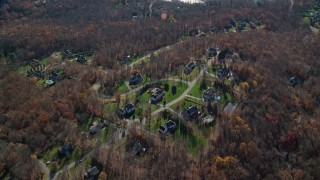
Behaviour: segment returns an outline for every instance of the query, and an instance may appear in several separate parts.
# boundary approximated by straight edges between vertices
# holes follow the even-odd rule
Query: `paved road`
[[[43,173],[44,173],[44,177],[46,177],[46,179],[44,180],[50,180],[50,176],[49,178],[50,175],[50,171],[48,167],[46,165],[42,160],[38,159],[38,161]]]
[[[193,88],[203,75],[207,67],[206,65],[200,72],[197,76],[193,81],[188,83],[188,87],[183,93],[183,94],[174,100],[166,104],[166,106],[162,107],[157,110],[151,113],[153,114],[150,115],[155,115],[163,111],[169,107],[177,103],[183,99],[188,95],[192,88]]]
[[[137,92],[143,88],[146,84],[142,85],[141,85],[133,89],[130,87],[129,92],[121,94],[120,99],[123,100],[125,99],[127,95],[130,96],[132,94]],[[155,80],[151,82],[147,83],[148,84],[155,83],[163,81],[172,81],[185,83],[189,85],[191,85],[189,84],[193,82],[191,82],[179,79],[171,78],[162,78],[164,79],[156,80]],[[115,102],[115,98],[113,97],[111,98],[100,98],[101,101],[105,103],[108,103]],[[127,87],[128,86],[130,85],[127,85],[128,82],[126,82]]]

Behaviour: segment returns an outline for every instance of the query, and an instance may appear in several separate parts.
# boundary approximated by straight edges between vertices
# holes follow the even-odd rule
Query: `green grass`
[[[125,83],[123,81],[122,84],[121,82],[118,88],[117,91],[118,92],[122,94],[128,92],[128,89]]]
[[[117,109],[116,104],[114,103],[107,103],[109,104],[105,104],[104,107],[104,112],[105,114],[109,114],[114,113]],[[120,106],[121,108],[121,103]]]
[[[20,66],[18,69],[18,73],[24,74],[28,73],[26,72],[28,71],[32,68],[31,67],[30,65],[22,65],[24,66]]]
[[[166,103],[168,103],[174,100],[183,94],[183,93],[188,87],[188,85],[184,83],[180,82],[169,81],[165,81],[161,84],[163,84],[167,83],[169,86],[169,91],[165,93],[164,99],[166,100]],[[176,94],[173,95],[172,92],[172,87],[174,84],[177,88],[177,90]]]
[[[114,129],[110,127],[106,127],[100,131],[100,139],[102,143],[105,143],[111,136],[114,132]]]
[[[164,124],[165,124],[167,120],[162,118],[156,119],[154,118],[150,120],[150,127],[152,132],[158,132],[159,127]]]
[[[185,141],[187,145],[188,151],[194,155],[199,155],[201,151],[201,147],[205,148],[204,147],[208,144],[208,141],[203,135],[198,132],[194,132],[193,134],[188,133],[186,130],[186,124],[182,123],[180,123],[175,133],[176,137],[180,137],[181,138]],[[194,123],[193,126],[195,126]]]
[[[197,65],[195,68],[190,74],[186,75],[184,72],[184,66],[180,66],[176,71],[176,73],[169,74],[170,79],[171,78],[182,79],[180,80],[190,81],[194,80],[199,73],[200,71],[199,67]]]
[[[178,112],[180,112],[194,105],[198,107],[199,110],[203,109],[202,108],[202,106],[198,104],[202,104],[204,105],[202,101],[194,99],[188,98],[189,99],[193,101],[194,102],[187,101],[185,97],[184,99],[183,99],[177,103],[171,106],[171,108],[177,111]]]
[[[224,83],[226,86],[230,86],[231,85],[231,81],[227,79],[224,81]]]
[[[207,71],[211,74],[216,74],[218,72],[219,68],[217,67],[215,67],[211,65],[209,67],[208,65]]]
[[[201,98],[204,91],[204,89],[201,89],[201,86],[202,80],[199,80],[196,84],[191,90],[189,93],[189,95],[199,98]]]
[[[61,146],[62,145],[58,144],[56,145],[44,152],[39,155],[39,158],[43,160],[45,164],[48,161],[50,161],[56,156],[58,151]]]

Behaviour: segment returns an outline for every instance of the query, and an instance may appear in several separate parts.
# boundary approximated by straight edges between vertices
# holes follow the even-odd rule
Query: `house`
[[[183,117],[188,120],[191,120],[198,119],[198,117],[200,114],[200,113],[197,107],[195,106],[190,106],[189,108],[182,112]]]
[[[87,171],[84,176],[84,179],[91,180],[97,179],[99,174],[100,174],[100,170],[95,166],[94,166],[89,169]]]
[[[208,49],[209,55],[209,57],[215,57],[218,53],[217,49],[218,50],[217,48],[210,48]]]
[[[128,118],[132,116],[134,114],[135,110],[135,106],[132,104],[130,103],[125,106],[125,107],[118,110],[117,113],[120,119],[121,118]]]
[[[196,65],[195,64],[192,60],[191,62],[190,62],[185,66],[184,71],[185,74],[190,74],[192,72]]]
[[[225,23],[227,24],[224,25],[224,29],[228,30],[229,29],[234,28],[232,27],[236,27],[236,25],[235,21],[231,20]]]
[[[131,56],[129,55],[124,55],[126,56],[122,56],[120,59],[120,62],[123,63],[129,62],[127,61],[129,60]]]
[[[147,145],[145,141],[142,141],[138,140],[138,141],[134,143],[132,150],[132,153],[137,156],[140,156],[147,151]]]
[[[42,71],[38,70],[34,72],[34,76],[40,79],[44,77],[44,75]]]
[[[291,77],[289,81],[290,81],[291,86],[294,87],[298,84],[298,78],[296,76],[292,76],[294,77]]]
[[[136,85],[142,82],[143,78],[141,74],[137,74],[132,76],[131,77],[129,81],[129,85]]]
[[[106,124],[104,123],[99,122],[99,123],[94,124],[96,125],[91,126],[89,130],[91,135],[93,135],[100,131],[102,129],[106,127]]]
[[[69,50],[67,49],[62,52],[62,56],[68,58],[72,56],[72,52]]]
[[[211,88],[210,88],[205,91],[204,92],[202,96],[202,101],[206,103],[208,103],[214,100],[216,95],[213,89]]]
[[[82,64],[86,62],[86,59],[84,55],[77,55],[76,60],[77,62]]]
[[[0,124],[4,124],[7,120],[7,118],[4,114],[0,114]]]
[[[71,154],[73,150],[73,146],[69,143],[66,144],[65,143],[62,147],[58,152],[58,158],[63,158],[68,156],[71,155]]]
[[[232,57],[234,53],[228,49],[224,49],[226,50],[221,51],[218,56],[218,60],[221,62],[228,58],[231,58]]]
[[[162,124],[158,130],[159,133],[163,135],[167,134],[168,132],[173,133],[175,131],[176,127],[176,123],[174,121],[171,120],[167,121],[163,126]]]
[[[230,117],[234,115],[235,110],[237,106],[237,104],[228,103],[225,107],[224,109],[224,113],[228,116]]]
[[[251,18],[251,23],[257,26],[261,26],[262,24],[261,20],[259,20],[255,18]]]
[[[223,68],[219,70],[217,75],[219,75],[217,76],[221,78],[224,77],[228,77],[230,74],[230,70],[229,69],[224,67],[225,68]]]
[[[197,29],[191,29],[189,32],[189,36],[193,37],[198,35],[199,34],[199,30]]]
[[[33,59],[31,63],[31,66],[34,67],[40,66],[41,64],[39,59]]]
[[[208,125],[213,123],[215,119],[215,118],[210,115],[205,116],[202,120],[203,124],[208,124]]]
[[[58,74],[55,72],[51,72],[49,78],[49,80],[53,80],[51,81],[55,82],[57,81]]]
[[[155,87],[152,91],[152,93],[151,97],[149,101],[151,104],[157,104],[162,101],[165,94],[165,93],[162,89],[156,88]]]

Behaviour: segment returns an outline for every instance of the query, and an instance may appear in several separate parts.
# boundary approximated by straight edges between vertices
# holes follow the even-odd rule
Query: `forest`
[[[221,0],[209,0],[204,4],[186,4],[179,2],[174,2],[143,0],[36,0],[2,0],[0,4],[0,173],[0,179],[45,179],[43,168],[39,161],[50,149],[70,142],[85,157],[91,157],[87,167],[78,166],[71,179],[83,179],[83,175],[89,166],[97,166],[100,172],[99,179],[316,179],[320,177],[320,106],[320,34],[313,25],[320,22],[320,1],[316,0],[273,1]],[[169,118],[182,125],[184,131],[190,134],[197,134],[200,128],[190,123],[180,123],[181,119],[179,115],[163,111],[153,117],[153,106],[140,107],[136,116],[150,123],[145,128],[133,123],[127,130],[126,147],[120,148],[121,143],[114,141],[108,131],[104,137],[108,143],[103,143],[99,139],[84,132],[95,118],[104,120],[121,127],[127,123],[118,118],[115,112],[111,112],[105,97],[114,98],[116,108],[125,104],[132,97],[122,96],[121,87],[131,75],[140,73],[146,76],[142,83],[172,78],[172,76],[179,74],[177,70],[191,61],[200,61],[210,47],[217,47],[222,50],[227,49],[238,54],[239,58],[230,67],[237,76],[235,83],[242,84],[246,83],[246,87],[241,86],[241,94],[237,99],[238,105],[234,116],[226,115],[220,107],[216,113],[220,133],[213,139],[206,137],[206,145],[198,145],[197,153],[188,152],[188,145],[183,138],[175,137],[164,140],[152,131],[151,119]],[[260,27],[254,25],[250,26],[250,30],[229,32],[225,29],[232,22],[260,22]],[[143,145],[147,144],[147,153],[139,157],[127,152],[136,142]],[[29,78],[27,73],[37,72],[32,63],[39,61],[51,71]],[[46,86],[42,76],[46,77],[53,73],[59,74],[54,86]],[[294,88],[287,84],[293,75],[299,81]],[[87,63],[75,63],[81,54],[87,59]],[[58,179],[70,179],[67,169]],[[305,12],[312,12],[311,20],[304,18]],[[190,35],[193,30],[204,33],[196,36]],[[140,99],[133,97],[135,104],[142,104]],[[61,164],[50,165],[51,172]],[[65,55],[67,50],[72,52],[72,58]]]

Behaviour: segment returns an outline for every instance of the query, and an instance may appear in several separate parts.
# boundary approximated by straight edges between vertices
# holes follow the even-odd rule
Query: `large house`
[[[294,77],[291,77],[289,81],[290,81],[290,85],[293,87],[295,87],[298,83],[298,78],[296,76],[292,76]]]
[[[143,78],[141,74],[137,74],[132,76],[131,77],[129,81],[129,85],[136,85],[142,82]]]
[[[158,132],[162,135],[166,135],[168,133],[173,133],[175,131],[176,127],[176,123],[174,121],[171,120],[167,121],[163,126],[162,124],[158,130]]]
[[[91,180],[97,179],[99,174],[100,174],[100,170],[95,166],[94,166],[89,169],[87,171],[84,176],[84,179]]]
[[[132,104],[130,103],[128,104],[123,108],[118,109],[117,113],[120,119],[121,118],[128,118],[132,116],[134,114],[135,110],[135,106]]]
[[[218,72],[217,76],[221,78],[224,77],[229,77],[231,74],[231,72],[228,68],[224,67],[225,68],[220,69]]]
[[[95,134],[101,130],[102,129],[106,127],[106,124],[101,122],[97,122],[99,123],[96,123],[92,126],[91,126],[89,130],[91,135]]]
[[[65,143],[62,147],[58,152],[58,158],[63,158],[68,156],[71,155],[71,154],[73,150],[73,146],[69,143],[66,144]]]
[[[192,61],[190,62],[185,66],[184,73],[186,74],[190,74],[192,72],[196,65],[196,64]]]
[[[190,106],[189,108],[182,112],[183,117],[187,120],[193,120],[198,119],[198,118],[200,114],[199,110],[198,110],[197,106]]]
[[[202,96],[202,101],[206,103],[208,103],[214,100],[216,95],[213,89],[211,88],[210,88],[205,91],[204,92]]]
[[[209,47],[208,52],[209,57],[215,57],[218,53],[218,52],[217,48],[210,48]]]
[[[86,59],[84,55],[77,55],[76,60],[77,62],[82,64],[86,62]]]
[[[149,101],[151,104],[157,104],[162,101],[165,94],[165,93],[162,89],[156,88],[155,87],[152,91],[152,93],[151,97]]]

